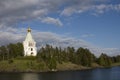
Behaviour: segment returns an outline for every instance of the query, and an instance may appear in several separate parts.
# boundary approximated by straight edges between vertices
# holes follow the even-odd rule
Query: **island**
[[[109,56],[104,53],[100,53],[102,54],[98,57],[95,56],[89,49],[80,47],[81,48],[75,49],[73,48],[75,47],[68,47],[63,49],[60,47],[54,47],[50,45],[47,44],[46,46],[39,49],[36,56],[24,56],[23,51],[23,47],[22,43],[19,43],[13,44],[12,43],[5,46],[1,46],[0,49],[0,72],[41,72],[56,71],[73,70],[94,69],[92,68],[101,68],[115,66],[119,66],[120,64],[120,55],[114,56]]]

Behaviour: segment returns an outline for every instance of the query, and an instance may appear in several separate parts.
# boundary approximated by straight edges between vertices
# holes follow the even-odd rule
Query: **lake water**
[[[75,71],[67,71],[57,72],[53,72],[37,73],[0,73],[0,80],[120,80],[120,67],[111,67],[113,68],[109,68],[99,69],[100,68],[96,69],[89,70]]]

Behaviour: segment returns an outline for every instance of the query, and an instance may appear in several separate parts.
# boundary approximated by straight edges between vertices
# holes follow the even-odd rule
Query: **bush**
[[[10,64],[14,62],[11,58],[10,60],[8,60],[9,65]]]

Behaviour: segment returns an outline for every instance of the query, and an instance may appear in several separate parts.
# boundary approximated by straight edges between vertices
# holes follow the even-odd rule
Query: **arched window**
[[[33,51],[33,48],[31,48],[31,51]]]
[[[29,42],[29,46],[33,46],[33,43],[31,42]]]
[[[33,55],[33,52],[31,52],[31,55]]]

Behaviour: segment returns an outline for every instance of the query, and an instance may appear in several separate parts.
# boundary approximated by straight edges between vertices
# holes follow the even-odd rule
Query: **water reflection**
[[[23,73],[22,78],[22,80],[39,80],[39,74],[33,73]]]

